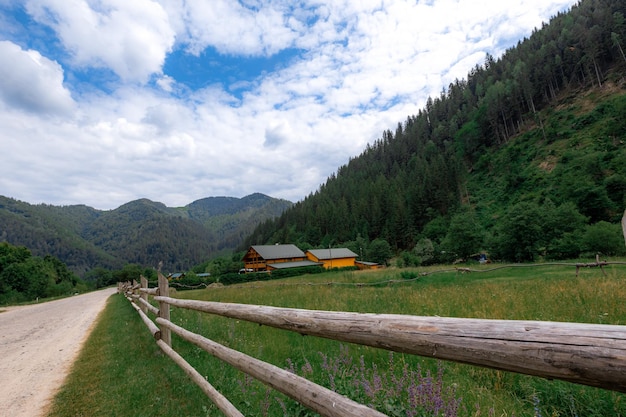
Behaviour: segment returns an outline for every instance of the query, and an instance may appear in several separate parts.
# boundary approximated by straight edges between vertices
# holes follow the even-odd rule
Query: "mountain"
[[[292,204],[284,200],[270,199],[259,192],[239,199],[230,197],[211,197],[195,201],[186,207],[186,213],[189,218],[202,223],[214,232],[215,249],[219,252],[228,252],[240,245],[252,232],[260,222],[277,217],[285,211]]]
[[[261,194],[254,194],[242,198],[224,197],[211,197],[195,201],[185,207],[171,208],[161,203],[143,199],[130,202],[110,211],[103,211],[82,205],[63,206],[35,205],[0,196],[0,240],[29,248],[35,256],[52,255],[65,262],[72,271],[81,274],[96,266],[117,269],[128,263],[135,263],[148,267],[157,265],[162,260],[166,271],[187,270],[193,266],[221,253],[233,251],[260,222],[279,215],[292,204],[288,201],[274,198]]]
[[[426,107],[397,125],[395,131],[385,130],[381,138],[343,166],[316,191],[286,211],[281,217],[261,223],[240,248],[255,243],[291,242],[306,247],[348,246],[357,253],[370,247],[372,243],[385,244],[407,264],[463,259],[483,250],[502,260],[527,261],[540,256],[558,258],[577,256],[586,251],[599,251],[599,239],[591,239],[594,230],[615,226],[626,207],[626,8],[626,2],[615,0],[582,0],[566,13],[560,13],[497,60],[491,56],[471,70],[466,79],[455,81],[437,97],[427,99]]]

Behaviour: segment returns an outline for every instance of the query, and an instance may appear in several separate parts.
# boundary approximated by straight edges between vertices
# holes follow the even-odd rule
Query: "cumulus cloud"
[[[17,45],[9,41],[0,41],[0,61],[4,64],[0,65],[0,96],[7,106],[21,108],[30,112],[61,115],[69,113],[75,105],[70,93],[63,85],[63,70],[59,64],[42,56],[39,52],[32,50],[23,50]]]
[[[275,123],[268,127],[265,131],[265,140],[263,144],[264,147],[270,149],[274,149],[280,146],[289,140],[289,138],[293,137],[293,134],[287,122],[279,122],[279,123]]]
[[[170,93],[174,92],[176,81],[171,77],[166,75],[159,77],[156,81],[156,85],[166,92]]]
[[[297,28],[292,27],[296,22],[285,15],[291,8],[287,2],[235,2],[228,0],[188,0],[184,2],[169,2],[165,5],[173,19],[178,35],[179,41],[187,45],[187,49],[190,53],[198,54],[208,47],[212,47],[222,54],[231,54],[249,56],[270,56],[291,45],[298,35]]]
[[[382,134],[422,108],[428,96],[437,95],[456,78],[464,78],[473,66],[483,62],[487,52],[497,55],[574,0],[520,0],[514,4],[493,0],[484,1],[479,8],[472,0],[410,1],[406,0],[334,1],[244,0],[240,1],[90,0],[27,0],[25,9],[35,21],[53,30],[61,50],[57,56],[45,58],[34,46],[19,47],[48,41],[42,38],[30,43],[0,41],[0,96],[6,111],[0,113],[0,139],[11,153],[0,153],[0,164],[10,175],[0,176],[0,193],[29,201],[55,204],[84,203],[99,208],[112,208],[143,196],[173,206],[214,195],[242,196],[256,192],[297,201],[313,191],[332,173]],[[198,54],[198,66],[206,65],[201,56],[206,50],[246,64],[250,57],[270,58],[287,49],[298,51],[286,61],[249,79],[224,79],[221,83],[210,82],[195,91],[162,66],[170,51]],[[118,73],[120,80],[100,89],[96,82],[72,98],[65,75],[95,68]],[[37,173],[23,168],[37,166]],[[56,118],[44,116],[55,111]]]
[[[174,43],[174,33],[169,24],[168,17],[163,8],[156,2],[148,0],[110,0],[106,2],[89,2],[85,0],[28,0],[25,8],[36,20],[53,28],[77,65],[110,69],[125,81],[146,82],[152,74],[160,72],[166,56]]]

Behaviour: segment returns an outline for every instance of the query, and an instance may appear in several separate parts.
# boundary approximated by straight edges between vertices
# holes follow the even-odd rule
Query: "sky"
[[[297,203],[316,190],[327,178],[390,129],[425,107],[428,96],[435,97],[455,79],[465,79],[471,68],[484,62],[487,52],[497,57],[560,11],[568,10],[577,1],[561,0],[235,0],[0,0],[0,195],[35,204],[69,205],[82,204],[102,210],[114,209],[130,201],[145,198],[173,207],[182,207],[198,199],[215,196],[241,197],[258,192]]]

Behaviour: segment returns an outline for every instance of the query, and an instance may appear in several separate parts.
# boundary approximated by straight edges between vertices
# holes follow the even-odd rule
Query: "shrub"
[[[416,272],[412,271],[401,271],[400,274],[401,278],[405,279],[406,280],[411,280],[416,278],[420,275]]]
[[[624,239],[622,233],[621,226],[618,224],[612,224],[605,221],[601,221],[595,224],[587,226],[583,238],[583,245],[585,251],[593,253],[600,253],[607,256],[623,255],[626,252]]]
[[[429,238],[423,238],[418,241],[413,250],[418,259],[420,265],[429,265],[433,263],[435,259],[435,249],[433,243]]]

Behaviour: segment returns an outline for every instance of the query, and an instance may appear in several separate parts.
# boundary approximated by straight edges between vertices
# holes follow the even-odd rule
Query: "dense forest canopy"
[[[163,261],[165,273],[184,271],[211,257],[232,252],[261,220],[279,215],[293,203],[256,193],[242,198],[226,197],[211,197],[198,200],[184,207],[170,208],[161,203],[143,199],[130,202],[114,210],[102,211],[82,205],[65,206],[35,205],[0,196],[0,241],[27,248],[36,256],[54,256],[66,264],[71,271],[82,276],[97,267],[115,271],[127,264],[137,264],[153,268]]]
[[[259,243],[294,243],[304,248],[342,244],[361,254],[373,242],[385,241],[408,265],[465,258],[483,249],[502,260],[525,261],[541,256],[556,258],[575,257],[586,251],[601,251],[608,255],[623,251],[617,222],[626,204],[626,79],[626,44],[626,2],[615,0],[582,0],[566,13],[560,13],[497,59],[488,55],[483,65],[473,68],[465,80],[456,80],[437,97],[428,98],[425,108],[396,126],[395,131],[385,130],[381,138],[343,166],[317,190],[276,219],[265,221],[240,248]],[[593,240],[599,229],[610,234],[613,246]]]
[[[39,298],[61,296],[67,295],[77,291],[85,291],[88,287],[58,259],[48,255],[42,258],[33,256],[28,248],[15,246],[0,241],[0,305],[31,300]]]
[[[152,268],[145,268],[135,264],[127,264],[122,269],[114,270],[98,267],[91,269],[82,280],[75,274],[60,260],[50,255],[42,257],[34,256],[29,249],[23,246],[15,246],[5,242],[0,242],[0,305],[12,304],[46,298],[66,296],[116,284],[118,282],[133,281],[142,275],[151,280],[156,280],[156,271]]]

